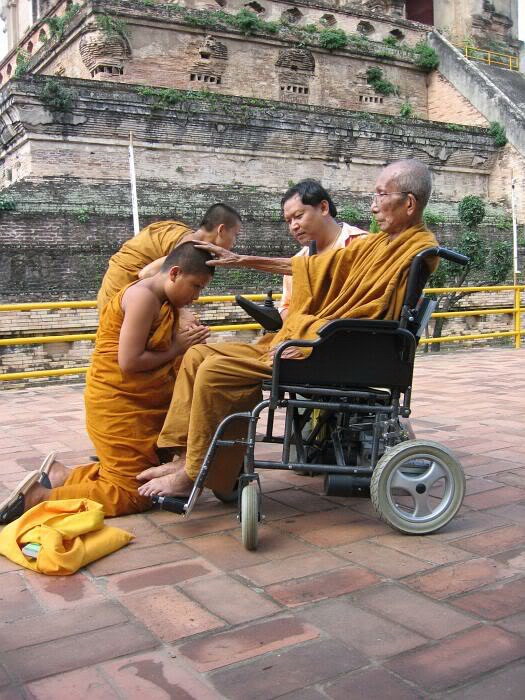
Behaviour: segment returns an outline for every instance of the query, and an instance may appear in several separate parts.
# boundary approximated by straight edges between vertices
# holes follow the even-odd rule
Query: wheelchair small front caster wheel
[[[258,541],[258,528],[260,513],[260,496],[259,491],[256,485],[252,483],[244,487],[241,494],[241,527],[242,541],[245,548],[251,551],[256,549]]]
[[[370,488],[370,493],[373,504],[380,517],[396,529],[409,534],[426,534],[434,532],[446,525],[457,513],[462,503],[465,491],[465,478],[461,466],[450,450],[437,443],[421,440],[409,440],[398,445],[387,451],[378,462],[373,472]]]

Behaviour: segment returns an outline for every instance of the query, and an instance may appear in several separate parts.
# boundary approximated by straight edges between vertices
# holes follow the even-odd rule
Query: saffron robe
[[[124,316],[121,306],[124,288],[103,309],[95,344],[95,348],[87,375],[85,394],[86,421],[87,431],[94,445],[100,462],[75,468],[63,486],[51,490],[48,500],[85,498],[102,504],[106,516],[113,516],[141,512],[151,507],[151,500],[140,496],[137,491],[139,484],[135,478],[142,470],[159,464],[156,448],[156,442],[172,397],[176,371],[173,361],[148,372],[123,372],[118,365],[119,336]],[[170,347],[177,313],[170,304],[165,302],[152,326],[146,349],[152,351],[165,351]]]
[[[262,380],[271,376],[272,369],[267,351],[288,339],[315,339],[319,328],[330,320],[342,318],[395,319],[399,317],[405,294],[409,267],[414,256],[420,251],[438,245],[435,237],[421,225],[408,229],[391,240],[385,232],[357,239],[349,247],[312,257],[299,256],[292,259],[293,290],[289,314],[280,331],[275,336],[265,335],[254,345],[242,343],[222,343],[194,346],[185,353],[176,381],[171,405],[158,441],[158,446],[187,448],[186,471],[190,479],[195,479],[212,436],[221,419],[232,412],[249,410],[260,400]],[[218,448],[222,455],[212,466],[206,485],[217,490],[226,490],[233,485],[243,452],[241,448]]]
[[[184,236],[191,234],[192,230],[182,223],[177,221],[160,221],[146,227],[135,237],[125,242],[117,253],[110,258],[109,264],[97,296],[97,306],[100,314],[105,305],[125,286],[138,279],[138,274],[145,266],[154,261],[169,254],[175,246],[179,244]]]

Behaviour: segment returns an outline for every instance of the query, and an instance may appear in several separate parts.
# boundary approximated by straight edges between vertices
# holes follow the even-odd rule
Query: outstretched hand
[[[209,266],[213,266],[234,267],[239,266],[241,260],[241,256],[214,244],[197,240],[191,240],[195,247],[209,252],[215,256],[214,260],[210,260],[205,263]]]

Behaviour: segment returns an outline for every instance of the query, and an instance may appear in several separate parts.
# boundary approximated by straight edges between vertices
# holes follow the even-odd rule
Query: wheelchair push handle
[[[466,256],[462,254],[440,246],[437,250],[437,255],[442,258],[465,267],[471,260]]]

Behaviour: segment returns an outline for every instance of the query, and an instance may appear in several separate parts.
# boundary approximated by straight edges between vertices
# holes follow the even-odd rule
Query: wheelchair
[[[451,451],[437,442],[409,438],[402,421],[409,417],[414,362],[417,343],[429,320],[436,303],[420,295],[430,273],[425,260],[435,255],[461,265],[468,264],[468,257],[442,247],[433,247],[418,253],[411,263],[403,306],[399,321],[344,319],[330,321],[318,331],[318,338],[312,341],[289,340],[280,345],[275,354],[272,377],[262,383],[268,395],[249,412],[235,413],[224,418],[218,426],[188,500],[160,496],[153,499],[164,509],[189,516],[203,488],[216,448],[243,445],[245,449],[244,466],[234,493],[215,495],[226,502],[238,501],[243,545],[249,550],[256,550],[263,503],[258,470],[288,470],[301,474],[324,475],[324,494],[330,496],[369,496],[379,517],[403,533],[420,535],[434,532],[446,525],[458,512],[465,493],[465,478],[460,464]],[[271,292],[265,305],[257,305],[241,297],[236,300],[264,327],[276,330],[281,318],[272,304]],[[259,442],[283,445],[279,459],[257,459],[254,451]],[[247,422],[246,438],[224,439],[223,434],[230,423],[240,419]],[[311,349],[309,356],[302,361],[282,359],[283,350],[291,346]],[[276,409],[285,409],[284,434],[275,435],[274,418]],[[262,438],[256,434],[262,412],[267,412],[266,430]]]

